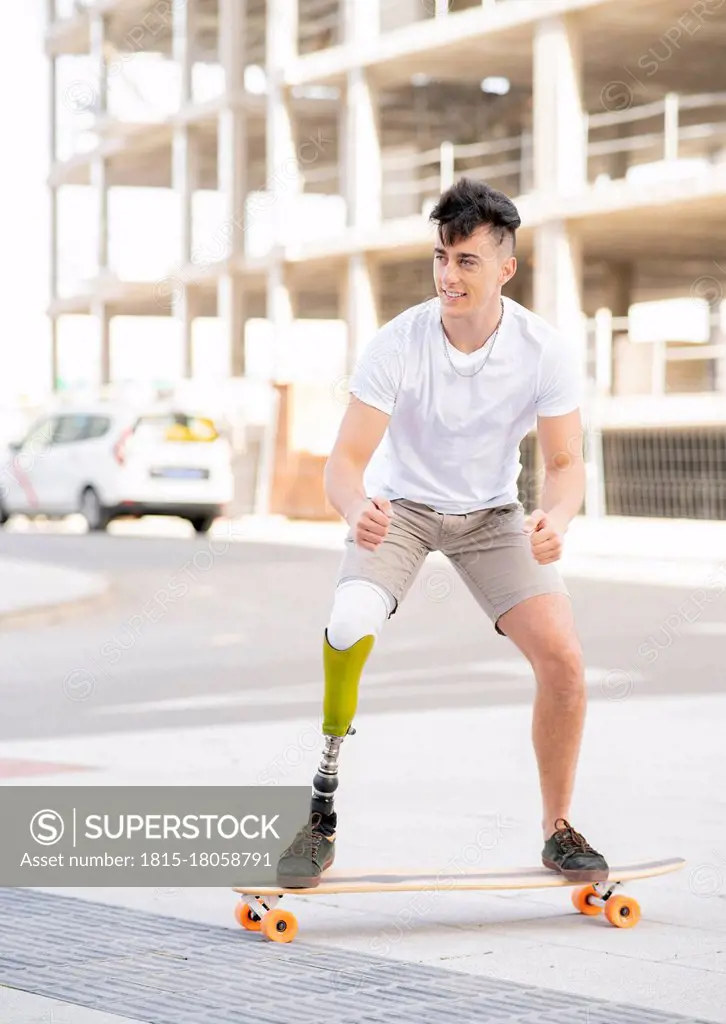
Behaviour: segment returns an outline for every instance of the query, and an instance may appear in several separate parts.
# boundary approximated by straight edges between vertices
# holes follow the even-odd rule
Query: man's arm
[[[580,511],[585,495],[585,470],[583,452],[583,431],[579,409],[560,416],[538,417],[537,434],[543,457],[545,476],[541,497],[541,506],[529,515],[526,529],[531,533],[531,544],[533,555],[540,564],[547,564],[558,560],[561,556],[563,537],[571,520]]]
[[[583,431],[580,411],[578,409],[565,415],[550,417],[539,417],[537,423],[537,434],[542,453],[545,476],[541,497],[541,507],[551,520],[555,520],[564,532],[571,520],[580,511],[585,495],[586,482],[583,452]]]
[[[375,498],[371,502],[366,495],[363,482],[364,472],[382,439],[390,419],[389,415],[351,396],[334,444],[326,464],[324,475],[325,492],[331,504],[348,523],[355,534],[357,544],[372,550],[385,538],[390,520],[390,502]]]

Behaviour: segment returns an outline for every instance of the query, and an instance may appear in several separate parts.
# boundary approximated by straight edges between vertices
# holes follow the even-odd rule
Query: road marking
[[[704,622],[697,622],[685,624],[681,627],[683,632],[702,635],[721,636],[726,636],[726,622],[706,621]]]
[[[244,644],[248,638],[246,634],[235,633],[237,634],[220,634],[212,637],[209,643],[209,647],[226,647]]]
[[[527,662],[503,661],[473,662],[459,666],[406,669],[366,674],[361,682],[361,700],[372,695],[389,697],[409,696],[414,692],[440,693],[443,697],[450,695],[521,691],[534,689],[534,678]],[[229,707],[278,706],[295,703],[315,702],[322,699],[322,679],[292,685],[218,694],[207,694],[142,702],[111,705],[88,709],[88,715],[103,716],[127,714],[140,715],[172,711],[195,711]],[[586,670],[586,684],[593,689],[605,683],[613,670],[589,666]],[[438,685],[424,688],[417,684],[428,680],[438,680]],[[644,677],[636,673],[631,673],[633,681],[643,681]],[[377,686],[386,688],[375,693]]]

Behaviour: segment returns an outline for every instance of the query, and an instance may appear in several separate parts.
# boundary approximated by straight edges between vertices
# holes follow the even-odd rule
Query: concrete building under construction
[[[726,0],[630,0],[86,0],[49,0],[46,49],[51,65],[52,321],[56,372],[63,318],[87,316],[97,338],[100,384],[114,380],[113,317],[163,318],[176,332],[181,377],[194,379],[204,354],[194,337],[197,321],[214,321],[230,378],[241,378],[249,367],[251,321],[266,321],[272,350],[305,320],[345,325],[342,360],[325,384],[346,374],[377,326],[433,293],[429,211],[442,189],[464,174],[485,180],[514,198],[523,220],[518,243],[519,269],[507,292],[580,340],[589,379],[590,511],[726,519]],[[159,223],[153,213],[129,235],[145,272],[134,275],[132,259],[117,260],[113,233],[131,230],[121,209],[135,189],[158,199]],[[79,231],[64,194],[81,195],[92,232],[79,270],[65,256]],[[315,333],[305,337],[303,359],[314,361]]]

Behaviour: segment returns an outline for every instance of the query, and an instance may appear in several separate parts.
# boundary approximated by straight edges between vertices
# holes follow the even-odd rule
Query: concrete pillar
[[[97,228],[96,245],[97,277],[102,278],[108,273],[108,190],[106,160],[102,157],[93,157],[90,171],[91,183],[96,205],[96,224]]]
[[[101,299],[92,301],[91,312],[96,321],[98,331],[100,355],[100,385],[109,384],[111,380],[110,339],[110,316],[106,305]]]
[[[220,277],[217,290],[218,316],[228,342],[230,357],[230,376],[235,377],[244,376],[246,368],[245,363],[245,342],[246,308],[244,281],[237,275],[226,273]]]
[[[58,193],[55,184],[49,184],[49,260],[48,295],[49,303],[53,304],[58,294]],[[48,130],[48,166],[52,169],[56,160],[57,134],[56,111],[55,107],[57,71],[56,58],[50,55],[48,65],[48,106],[47,110]],[[54,315],[50,320],[50,368],[51,390],[55,391],[57,387],[58,368],[57,321]],[[54,20],[54,2],[48,1],[47,15],[49,24]]]
[[[423,13],[420,0],[397,0],[396,4],[386,4],[382,12],[382,0],[341,0],[341,10],[343,21],[343,39],[345,44],[354,44],[358,42],[367,42],[378,37],[383,24],[390,28],[386,18],[399,17],[399,23],[405,24],[421,17]],[[405,17],[405,21],[400,20]]]
[[[594,335],[595,375],[596,393],[603,395],[608,395],[612,393],[613,383],[613,355],[614,349],[613,338],[612,315],[610,308],[604,307],[598,310],[594,319]]]
[[[236,0],[219,0],[219,18],[222,29],[219,44],[220,56],[225,75],[226,101],[219,115],[218,128],[218,165],[219,187],[223,200],[223,233],[227,246],[227,255],[238,254],[244,251],[244,207],[247,189],[247,120],[241,100],[244,83],[244,50],[245,6]]]
[[[629,262],[610,261],[606,266],[605,287],[605,310],[598,313],[596,333],[596,378],[599,392],[612,393],[614,381],[618,379],[616,360],[624,345],[629,346],[628,334],[620,328],[614,329],[612,325],[612,319],[627,317],[632,300],[634,281],[634,265]],[[622,345],[619,338],[623,339]]]
[[[96,245],[97,277],[102,280],[109,273],[108,258],[109,248],[107,167],[105,158],[97,155],[92,160],[90,170],[91,185],[95,199],[97,232]],[[102,118],[106,115],[108,107],[107,68],[105,53],[105,19],[103,13],[94,10],[90,16],[90,52],[95,71],[98,93],[96,116]],[[108,384],[111,378],[110,357],[110,320],[107,309],[103,302],[99,300],[92,303],[92,314],[96,320],[100,350],[100,384]]]
[[[49,317],[50,345],[50,377],[51,389],[54,393],[58,388],[59,366],[58,335],[58,321],[56,316]]]
[[[712,387],[717,393],[726,394],[726,299],[715,298],[711,305],[711,315],[718,314],[717,323],[711,327],[710,341],[719,346],[719,350],[714,361],[712,376]],[[721,270],[720,264],[716,267]]]
[[[359,66],[349,70],[347,77],[347,100],[342,121],[344,143],[341,149],[341,183],[346,202],[348,226],[356,231],[365,232],[382,221],[382,181],[380,135],[377,95],[364,68]],[[375,270],[364,253],[357,253],[348,258],[343,287],[343,306],[348,329],[346,364],[350,373],[362,349],[378,327],[378,290]],[[381,5],[360,0],[348,0],[344,13],[345,40],[350,46],[376,39],[381,29]]]
[[[178,255],[179,265],[184,269],[191,263],[192,243],[192,195],[196,183],[193,179],[190,130],[188,125],[182,124],[174,127],[172,155],[172,176],[173,190],[178,202],[178,213],[180,221],[180,246]],[[193,41],[194,37],[193,16],[196,8],[192,2],[174,6],[173,15],[173,56],[180,73],[180,106],[184,107],[191,102],[192,92]],[[173,291],[173,315],[177,323],[183,354],[184,377],[192,377],[192,327],[193,313],[188,286],[182,273]]]
[[[581,245],[575,231],[565,221],[553,221],[540,226],[535,230],[534,245],[534,285],[533,294],[535,311],[557,329],[572,337],[577,336],[584,344],[584,320],[582,296],[582,276],[583,265]]]
[[[173,189],[178,199],[181,231],[179,256],[183,266],[190,261],[192,246],[192,196],[194,187],[190,132],[186,123],[174,127],[172,158],[172,171]],[[173,48],[174,60],[179,68],[181,85],[180,90],[180,106],[184,107],[190,103],[192,98],[193,32],[193,14],[195,7],[189,3],[174,6],[173,15]]]
[[[535,27],[533,75],[533,173],[535,189],[546,208],[547,200],[559,198],[582,189],[586,180],[586,139],[582,84],[582,52],[577,20],[570,16],[557,16],[541,20]],[[576,234],[565,221],[549,221],[537,228],[534,241],[535,261],[533,294],[535,311],[557,328],[580,342],[584,362],[585,330],[582,297],[582,253]]]
[[[268,275],[267,300],[266,316],[274,328],[274,355],[272,372],[273,380],[278,380],[283,372],[285,360],[284,356],[290,341],[292,327],[295,316],[294,299],[289,279],[289,272],[282,260],[275,260],[271,265]]]
[[[189,379],[193,377],[193,327],[198,305],[196,292],[186,284],[180,284],[174,289],[173,298],[173,314],[177,323],[179,340],[182,352],[183,377]]]
[[[283,83],[284,70],[297,55],[298,25],[296,0],[267,0],[267,40],[266,63],[267,90],[266,129],[266,187],[271,196],[269,207],[274,213],[274,246],[279,246],[290,233],[290,227],[297,215],[298,198],[303,189],[300,155],[296,140],[291,98]]]
[[[97,207],[97,247],[98,275],[103,276],[108,271],[108,191],[105,159],[97,155],[92,161],[90,174]],[[90,50],[92,62],[95,66],[95,79],[97,83],[98,96],[95,114],[102,119],[107,112],[107,68],[104,50],[105,42],[105,21],[102,13],[95,11],[90,16]]]
[[[347,206],[347,221],[350,227],[363,228],[373,226],[381,220],[381,162],[379,120],[376,93],[363,66],[348,71],[344,126],[344,144],[341,148],[341,179]],[[352,45],[368,42],[378,36],[380,25],[380,5],[362,0],[347,0],[344,10],[344,37],[347,44]]]
[[[543,19],[535,25],[533,73],[533,148],[535,189],[541,193],[554,193],[561,196],[582,190],[587,178],[587,124],[583,93],[583,68],[581,40],[577,19],[571,15]]]
[[[220,60],[225,74],[226,101],[219,115],[218,126],[218,166],[219,188],[223,201],[223,217],[221,231],[225,241],[227,257],[244,253],[245,219],[245,201],[247,190],[247,126],[245,112],[241,102],[244,79],[244,52],[245,6],[237,0],[219,0],[219,23],[222,27],[219,39]],[[227,338],[230,355],[230,371],[233,376],[242,376],[245,371],[244,347],[245,309],[243,282],[231,271],[226,271],[218,282],[218,315]]]
[[[345,163],[344,192],[346,200],[348,225],[357,232],[363,233],[381,222],[381,176],[379,136],[375,100],[363,70],[359,68],[348,73],[348,97],[345,140]],[[371,266],[364,253],[356,253],[348,258],[345,307],[348,330],[347,367],[353,367],[362,347],[378,326],[376,283],[371,272]]]
[[[361,229],[373,227],[381,221],[381,193],[382,179],[379,122],[376,93],[369,83],[365,69],[359,67],[351,70],[347,77],[347,99],[345,123],[345,137],[342,155],[344,163],[342,177],[347,208],[347,222],[350,227]]]
[[[344,284],[344,314],[348,329],[346,357],[346,373],[351,374],[362,351],[378,329],[380,320],[379,299],[379,280],[378,269],[365,254],[357,253],[348,258],[347,269]]]
[[[278,379],[282,368],[282,355],[289,337],[295,315],[294,301],[284,260],[284,240],[293,233],[303,186],[291,99],[283,84],[284,69],[298,54],[298,13],[296,0],[267,0],[267,21],[266,77],[268,85],[266,119],[266,188],[270,196],[267,208],[273,212],[272,242],[267,281],[266,316],[272,325],[275,350],[273,362],[273,379]]]

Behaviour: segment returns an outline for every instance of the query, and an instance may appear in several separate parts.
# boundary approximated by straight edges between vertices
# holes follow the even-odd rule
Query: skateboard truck
[[[583,887],[575,888],[572,893],[572,902],[574,907],[583,914],[587,916],[596,916],[604,911],[605,916],[610,923],[620,928],[627,928],[634,927],[639,921],[641,914],[639,903],[631,896],[614,896],[615,889],[623,885],[622,880],[595,882]]]
[[[263,898],[250,894],[244,894],[235,909],[235,917],[237,921],[245,930],[262,932],[265,937],[273,941],[284,942],[291,942],[298,930],[297,919],[287,910],[275,909],[283,895],[268,895]]]
[[[618,881],[614,882],[603,881],[593,883],[592,882],[593,894],[589,896],[588,901],[591,905],[603,906],[619,886],[623,883]]]

